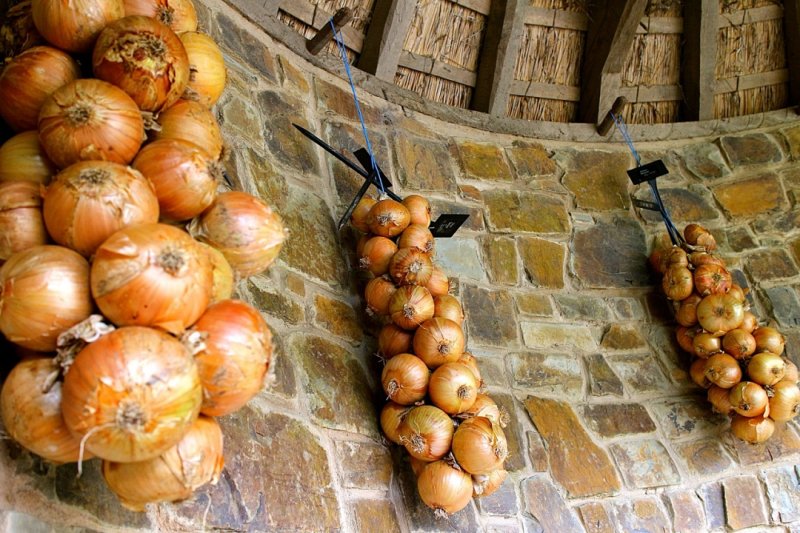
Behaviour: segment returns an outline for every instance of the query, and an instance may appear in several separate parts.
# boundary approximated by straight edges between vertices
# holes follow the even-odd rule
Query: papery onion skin
[[[781,333],[775,328],[765,326],[758,328],[752,333],[756,341],[757,351],[761,352],[765,351],[780,355],[783,353],[785,346],[785,339]]]
[[[223,146],[223,140],[219,125],[213,113],[205,106],[199,102],[181,99],[160,113],[158,117],[158,129],[152,133],[153,140],[164,139],[178,139],[190,142],[205,150],[211,159],[217,160],[221,157]]]
[[[672,300],[677,301],[683,300],[691,295],[694,287],[693,282],[692,272],[684,266],[676,265],[667,269],[662,280],[662,288],[667,297]]]
[[[23,447],[47,460],[57,463],[73,462],[79,460],[79,440],[72,435],[64,422],[61,411],[62,395],[60,381],[56,381],[48,391],[44,391],[44,386],[51,374],[60,370],[52,357],[30,357],[24,359],[15,366],[3,384],[0,400],[3,423],[6,432]],[[91,458],[91,454],[84,454],[85,459]]]
[[[724,389],[713,384],[708,390],[707,397],[712,406],[714,411],[723,415],[729,415],[735,412],[729,398],[730,390],[728,389]]]
[[[76,252],[60,246],[41,245],[16,253],[0,269],[0,330],[8,340],[29,349],[44,352],[55,351],[57,335],[90,316],[93,308],[89,287],[89,263]]]
[[[389,309],[390,315],[394,323],[403,328],[409,330],[414,330],[422,323],[434,316],[434,301],[429,292],[425,287],[415,286],[404,286],[398,288],[391,296],[389,302]]]
[[[8,259],[15,253],[35,246],[47,244],[48,239],[41,208],[42,201],[39,192],[39,185],[33,182],[21,181],[19,182],[0,182],[0,262]]]
[[[507,412],[504,416],[503,412],[492,398],[486,394],[479,393],[473,405],[467,410],[459,415],[459,418],[466,418],[474,416],[479,416],[487,418],[495,424],[500,424],[503,428],[507,423]]]
[[[363,233],[369,233],[368,216],[370,210],[377,202],[377,200],[368,196],[364,196],[359,201],[353,211],[350,218],[350,222],[353,227]]]
[[[425,363],[413,354],[398,354],[388,360],[382,372],[381,381],[384,390],[391,401],[401,405],[411,405],[424,399],[428,390],[428,385],[430,377],[430,372]]]
[[[57,243],[70,248],[87,257],[93,254],[99,245],[119,229],[138,224],[155,224],[159,218],[159,208],[153,185],[139,171],[121,164],[104,161],[82,161],[69,166],[56,175],[44,194],[44,221],[51,236]]]
[[[410,214],[407,208],[401,203],[391,199],[386,198],[377,202],[371,209],[367,217],[368,226],[372,233],[385,237],[394,237],[400,234],[410,223]]]
[[[101,80],[93,79],[81,79],[61,87],[46,100],[40,111],[38,123],[40,141],[47,155],[59,169],[83,160],[105,160],[123,164],[130,163],[138,151],[144,138],[144,123],[140,111],[133,100],[122,90]]]
[[[64,50],[71,52],[86,52],[92,47],[99,33],[110,23],[124,16],[123,0],[32,0],[32,9],[33,19],[38,31],[47,41]]]
[[[413,338],[414,353],[424,361],[433,370],[445,363],[457,361],[460,357],[464,350],[465,342],[463,331],[457,323],[444,318],[434,317],[424,322],[416,331]]]
[[[218,423],[211,417],[199,416],[178,443],[154,459],[132,463],[124,463],[103,461],[102,468],[103,476],[109,487],[118,497],[123,507],[139,512],[144,511],[146,503],[169,502],[190,498],[196,489],[208,483],[216,484],[224,466],[223,447],[223,435]]]
[[[452,514],[461,510],[468,505],[472,497],[472,479],[470,475],[449,465],[444,461],[436,461],[424,467],[418,476],[417,487],[420,497],[426,505],[437,511]]]
[[[765,386],[770,386],[780,382],[783,378],[785,373],[786,365],[783,359],[778,355],[768,352],[762,352],[753,356],[749,361],[747,366],[747,370],[750,380]]]
[[[453,422],[447,414],[439,408],[428,405],[423,405],[414,408],[407,413],[399,428],[400,441],[410,455],[425,461],[435,461],[445,456],[450,450],[454,430]]]
[[[487,418],[478,416],[464,420],[454,433],[453,440],[453,453],[457,461],[462,468],[473,475],[487,474],[501,467],[508,453],[506,438],[502,430],[498,425],[494,424]]]
[[[434,297],[434,316],[450,319],[460,325],[462,325],[465,318],[462,306],[456,297],[447,294]]]
[[[31,4],[30,0],[25,0],[17,2],[10,2],[4,19],[0,24],[0,48],[5,54],[5,61],[36,45],[44,44],[44,40],[36,29],[33,21]]]
[[[57,170],[44,151],[39,141],[38,132],[34,130],[20,133],[7,140],[0,148],[0,182],[9,181],[29,181],[34,183],[46,185]]]
[[[190,229],[195,238],[215,247],[223,254],[237,274],[243,278],[263,272],[276,260],[287,234],[280,217],[270,206],[254,196],[240,191],[228,191],[219,195],[215,201],[195,222]]]
[[[692,343],[695,355],[701,358],[706,359],[715,354],[721,352],[721,338],[706,332],[700,332],[694,336]]]
[[[380,356],[384,359],[389,359],[401,353],[408,353],[412,351],[412,344],[415,333],[407,331],[392,323],[384,325],[379,333],[378,340],[378,349]]]
[[[431,221],[431,207],[429,201],[425,198],[419,195],[412,194],[407,196],[403,199],[402,204],[408,209],[410,216],[410,223],[422,225],[428,227]]]
[[[703,264],[696,268],[693,275],[695,290],[702,296],[706,296],[710,294],[723,294],[729,292],[732,284],[732,277],[729,271],[723,266],[715,264]]]
[[[56,90],[80,77],[80,72],[77,62],[61,50],[47,46],[37,46],[23,52],[6,65],[0,73],[0,115],[12,129],[18,132],[36,129],[40,110],[46,99]]]
[[[244,302],[235,300],[225,300],[209,307],[192,327],[191,331],[203,333],[205,348],[195,355],[204,394],[201,412],[209,416],[223,416],[238,410],[262,389],[265,377],[271,362],[273,350],[271,333],[264,319],[258,311]]]
[[[190,75],[188,89],[196,94],[199,102],[209,107],[215,105],[224,90],[226,79],[226,69],[222,53],[214,40],[209,36],[203,33],[191,31],[180,34],[180,38],[186,50],[190,66]]]
[[[142,111],[157,112],[168,108],[181,97],[189,82],[189,68],[188,57],[180,38],[167,26],[150,17],[134,15],[120,19],[106,26],[97,38],[92,55],[93,74],[98,78],[116,85],[126,92]]]
[[[397,251],[397,247],[395,243],[386,237],[378,236],[373,236],[365,241],[363,248],[359,255],[359,268],[366,270],[376,276],[382,276],[388,272],[390,261]]]
[[[97,249],[91,268],[91,281],[92,295],[103,314],[116,325],[134,325],[159,327],[173,333],[179,333],[196,321],[206,308],[210,299],[212,283],[212,271],[208,255],[188,234],[177,228],[163,224],[147,224],[125,228],[115,233]]]
[[[435,249],[435,242],[432,234],[428,227],[418,224],[410,224],[400,235],[397,242],[399,248],[411,248],[415,247],[432,256]]]
[[[713,294],[704,297],[697,307],[697,314],[699,323],[705,330],[714,335],[720,336],[731,330],[739,327],[744,319],[744,308],[742,302],[738,301],[735,297],[727,294]]]
[[[756,349],[756,342],[754,337],[747,331],[741,328],[736,328],[726,333],[722,340],[722,346],[725,351],[737,359],[742,360],[752,355]]]
[[[432,271],[430,278],[425,286],[434,297],[446,295],[449,293],[450,285],[449,279],[443,271],[434,265]]]
[[[470,367],[458,362],[444,364],[435,369],[431,375],[428,391],[432,403],[450,415],[457,415],[471,408],[475,402],[478,393],[479,383]]]
[[[800,411],[800,389],[795,382],[789,381],[781,381],[773,386],[772,395],[769,401],[770,409],[769,417],[778,422],[786,422],[796,417]]]
[[[398,285],[415,285],[426,286],[432,276],[433,266],[429,256],[424,252],[416,248],[400,248],[392,257],[389,263],[389,273],[394,282]]]
[[[85,440],[85,447],[100,458],[115,462],[135,462],[155,458],[177,443],[198,416],[202,400],[202,390],[196,364],[186,348],[175,338],[157,329],[133,326],[115,330],[85,347],[75,359],[64,378],[62,410],[65,422],[75,436]]]
[[[380,424],[384,434],[390,441],[396,444],[401,444],[399,430],[401,424],[406,414],[410,411],[411,407],[402,405],[389,401],[383,406],[380,416]]]
[[[212,287],[209,305],[231,298],[234,286],[234,272],[222,253],[212,246],[198,241],[198,244],[207,252],[212,268]]]
[[[763,387],[756,383],[743,381],[733,387],[730,391],[729,399],[735,411],[740,415],[747,417],[752,417],[762,415],[768,407],[768,396]]]
[[[396,290],[395,284],[383,277],[376,277],[369,281],[365,288],[365,299],[369,310],[373,313],[380,316],[384,316],[389,314],[389,304],[391,297]]]
[[[693,293],[688,297],[680,302],[680,305],[676,313],[676,320],[681,326],[688,327],[696,325],[698,321],[697,318],[696,307],[703,298],[698,295]]]
[[[697,358],[691,364],[689,373],[690,377],[695,384],[705,389],[710,388],[713,384],[710,382],[705,373],[706,359]]]
[[[742,380],[742,371],[736,359],[729,355],[724,353],[719,353],[710,356],[706,362],[704,372],[708,380],[721,388],[730,389]]]
[[[508,472],[504,468],[500,468],[480,477],[485,478],[480,482],[476,482],[476,477],[473,477],[473,497],[477,498],[489,496],[495,492],[501,487],[508,475]]]
[[[775,425],[772,419],[763,416],[747,417],[738,414],[733,417],[731,424],[731,429],[734,436],[751,444],[759,444],[768,440],[774,432]]]
[[[151,17],[168,26],[176,33],[196,31],[198,22],[196,10],[192,0],[124,0],[124,8],[126,16],[135,15],[139,15],[147,17]]]

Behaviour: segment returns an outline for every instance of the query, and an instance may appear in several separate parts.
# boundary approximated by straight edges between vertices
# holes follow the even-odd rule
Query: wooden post
[[[619,115],[628,103],[628,100],[623,96],[621,96],[616,98],[609,112],[605,114],[604,118],[597,127],[597,132],[602,136],[606,136],[614,124],[614,120],[611,114]]]
[[[784,0],[784,31],[787,53],[787,66],[789,71],[790,99],[790,103],[796,105],[800,105],[800,0]]]
[[[334,36],[334,30],[329,23],[318,30],[317,34],[306,42],[306,49],[313,55],[318,54],[328,43]],[[338,32],[344,26],[352,20],[353,12],[348,7],[344,7],[337,10],[333,17],[333,24]]]
[[[384,81],[394,81],[395,76],[403,49],[403,44],[413,20],[417,2],[409,0],[377,0],[357,64],[358,68],[372,74]]]
[[[684,90],[684,119],[693,121],[714,119],[714,99],[716,80],[715,73],[717,49],[717,38],[720,18],[718,0],[693,0],[684,4],[684,38],[685,44],[683,50],[682,83]]]

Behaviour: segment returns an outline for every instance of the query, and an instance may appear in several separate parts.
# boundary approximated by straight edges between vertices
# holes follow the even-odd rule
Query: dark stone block
[[[469,331],[470,341],[479,344],[501,346],[506,346],[517,343],[517,329],[513,301],[510,294],[506,291],[492,291],[472,286],[465,286],[463,300],[464,311],[467,318],[466,325]]]
[[[583,283],[585,287],[620,288],[647,286],[650,282],[650,276],[646,266],[647,248],[644,232],[639,224],[628,218],[616,217],[610,221],[598,223],[589,229],[576,232],[573,243],[573,262],[576,275]]]

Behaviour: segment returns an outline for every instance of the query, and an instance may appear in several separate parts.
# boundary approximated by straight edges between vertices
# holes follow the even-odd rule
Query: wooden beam
[[[514,78],[514,69],[525,25],[522,14],[528,2],[524,0],[494,0],[491,5],[486,25],[486,30],[478,64],[477,77],[471,105],[472,109],[488,113],[494,116],[505,116],[509,97]]]
[[[343,7],[336,12],[332,19],[333,27],[328,23],[320,29],[315,36],[307,41],[306,48],[313,55],[317,55],[334,37],[334,32],[338,32],[341,28],[352,20],[353,12],[348,7]]]
[[[717,37],[720,20],[718,0],[698,0],[684,3],[684,40],[682,74],[682,83],[684,91],[683,118],[689,121],[714,119],[714,96],[717,84],[715,75],[717,50]]]
[[[607,113],[618,96],[621,85],[621,72],[634,40],[637,29],[645,12],[648,0],[609,0],[605,2],[598,2],[590,13],[589,19],[593,21],[588,30],[581,78],[581,104],[579,110],[579,121],[595,123]]]
[[[415,14],[416,2],[405,0],[377,0],[373,12],[357,65],[360,69],[372,74],[385,81],[393,81],[397,70],[405,39],[411,26]]]
[[[795,105],[800,105],[800,0],[784,0],[784,31],[787,53],[787,65],[789,73],[790,100],[790,104]]]

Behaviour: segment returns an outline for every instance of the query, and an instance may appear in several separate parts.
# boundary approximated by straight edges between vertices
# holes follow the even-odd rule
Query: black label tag
[[[646,181],[650,181],[669,173],[665,165],[662,160],[657,160],[652,162],[627,171],[627,173],[633,183],[637,185]]]
[[[431,224],[429,228],[433,236],[437,238],[447,238],[452,237],[464,222],[469,218],[469,214],[441,214],[436,221]]]
[[[639,199],[633,198],[632,201],[633,205],[638,208],[643,209],[659,212],[660,209],[657,203]]]

